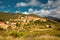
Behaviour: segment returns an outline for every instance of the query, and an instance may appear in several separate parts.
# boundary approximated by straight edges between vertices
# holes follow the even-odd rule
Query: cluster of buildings
[[[46,22],[46,19],[42,18],[39,18],[31,16],[23,16],[25,17],[20,16],[19,17],[15,19],[11,19],[8,21],[4,22],[0,22],[0,27],[4,28],[5,29],[10,26],[14,28],[15,26],[16,28],[16,23],[21,23],[26,24],[31,22],[29,21],[34,21],[38,20]]]
[[[7,29],[9,27],[13,27],[11,26],[16,27],[16,23],[12,22],[11,23],[8,21],[4,22],[0,22],[0,28]]]

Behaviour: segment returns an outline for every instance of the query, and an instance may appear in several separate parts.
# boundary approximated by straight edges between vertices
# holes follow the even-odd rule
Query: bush
[[[20,27],[21,23],[16,23],[16,27]]]
[[[4,29],[0,27],[0,31],[3,31]]]
[[[19,37],[23,36],[23,34],[19,32],[13,32],[12,31],[11,36],[15,37]]]
[[[35,25],[40,24],[41,24],[43,23],[39,21],[41,20],[38,20],[34,21],[34,23]]]

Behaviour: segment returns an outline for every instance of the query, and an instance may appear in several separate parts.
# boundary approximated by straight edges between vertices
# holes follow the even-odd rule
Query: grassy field
[[[8,30],[10,29],[6,30],[1,30],[0,33],[0,40],[60,40],[60,30],[55,30],[51,29],[47,30],[49,29],[42,29],[34,31],[30,30],[27,31],[27,30],[13,29],[15,30],[12,29]],[[40,30],[41,30],[41,31],[40,32]]]

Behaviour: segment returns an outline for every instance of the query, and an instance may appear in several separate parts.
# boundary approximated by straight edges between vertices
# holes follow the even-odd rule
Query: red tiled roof
[[[0,24],[6,24],[4,22],[0,22]]]

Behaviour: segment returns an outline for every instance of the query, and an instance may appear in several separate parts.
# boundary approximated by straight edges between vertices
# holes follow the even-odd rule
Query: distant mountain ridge
[[[49,17],[44,17],[46,18],[54,20],[60,22],[60,18],[53,17],[51,16],[47,16]]]

